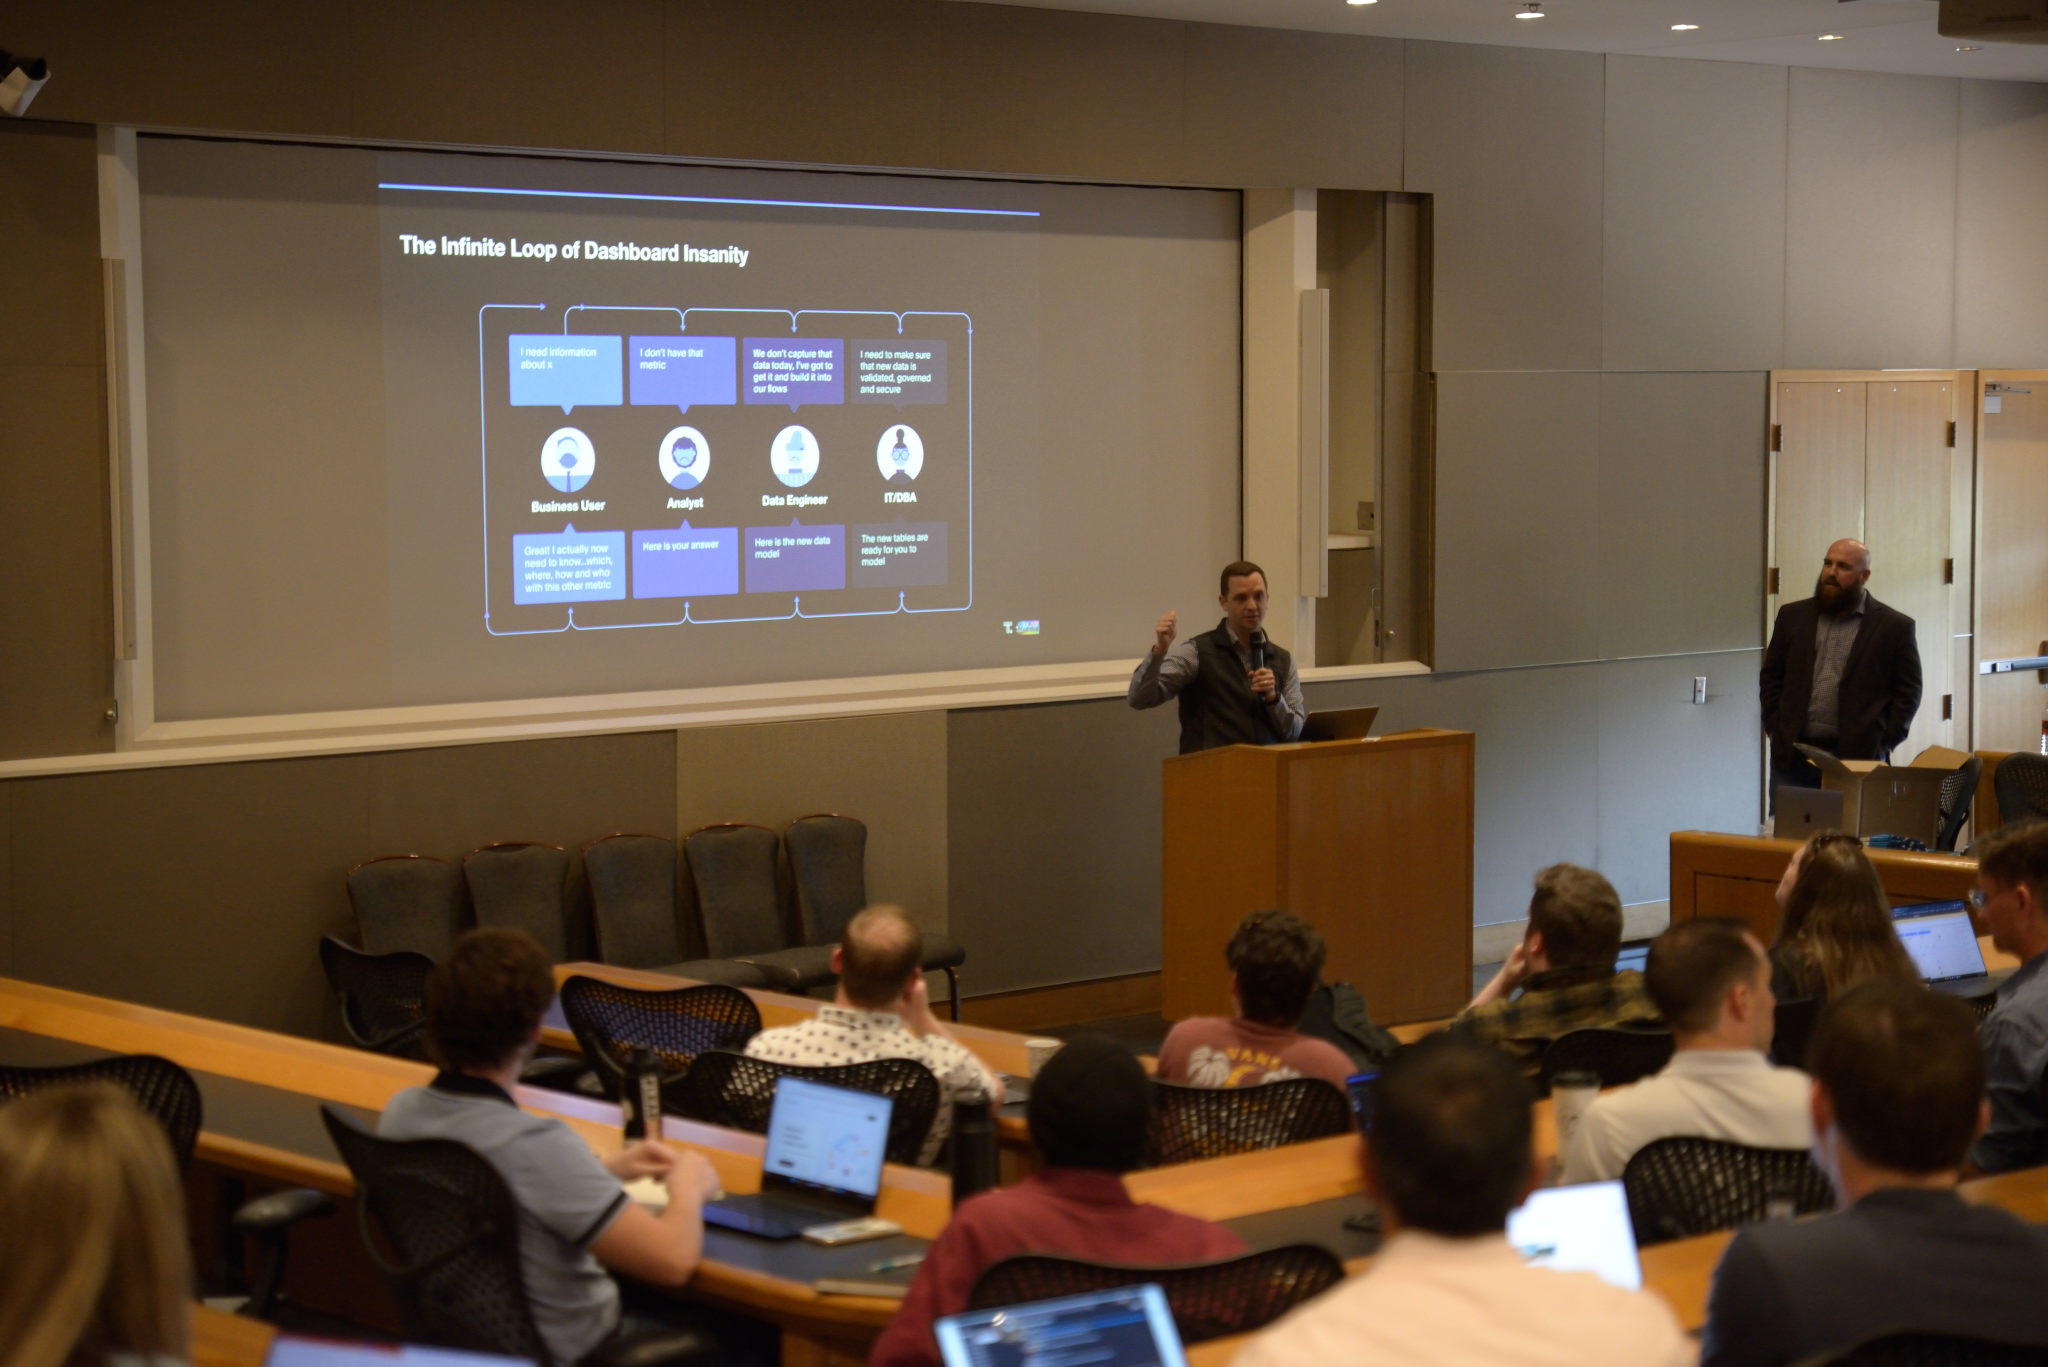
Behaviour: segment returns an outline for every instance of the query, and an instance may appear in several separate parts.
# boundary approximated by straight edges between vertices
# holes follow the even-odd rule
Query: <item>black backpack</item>
[[[1349,983],[1339,982],[1334,984],[1319,984],[1311,995],[1307,1008],[1297,1027],[1300,1033],[1326,1040],[1341,1049],[1362,1069],[1384,1063],[1401,1044],[1392,1034],[1371,1022],[1363,995]]]

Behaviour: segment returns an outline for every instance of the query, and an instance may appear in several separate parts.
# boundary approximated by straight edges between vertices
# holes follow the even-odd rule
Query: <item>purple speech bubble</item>
[[[853,403],[901,406],[913,404],[944,404],[947,400],[947,343],[942,340],[895,339],[856,339],[851,342]]]
[[[678,529],[637,530],[631,533],[633,593],[635,599],[695,597],[738,594],[739,590],[738,529],[729,527],[694,529],[686,519]]]
[[[514,406],[559,406],[566,415],[576,406],[613,406],[623,403],[621,374],[622,338],[602,335],[512,334],[509,340],[509,403]]]
[[[746,588],[749,593],[843,589],[846,584],[845,530],[843,525],[805,525],[796,520],[783,527],[749,527],[745,534]]]
[[[844,339],[832,338],[748,338],[744,339],[745,386],[744,401],[748,404],[787,405],[793,412],[802,404],[842,404],[844,400]]]
[[[855,525],[850,528],[851,569],[850,582],[854,588],[943,586],[948,580],[947,523],[913,523],[900,521],[892,523]]]
[[[634,405],[674,405],[686,412],[693,405],[734,405],[737,401],[736,338],[725,337],[634,336],[628,339],[627,355],[630,401]]]

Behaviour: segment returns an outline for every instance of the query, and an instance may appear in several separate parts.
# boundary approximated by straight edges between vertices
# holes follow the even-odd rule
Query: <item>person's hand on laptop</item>
[[[717,1199],[723,1195],[722,1184],[716,1171],[700,1153],[688,1149],[680,1151],[666,1150],[674,1161],[664,1174],[672,1205],[681,1201],[699,1209],[704,1202]]]

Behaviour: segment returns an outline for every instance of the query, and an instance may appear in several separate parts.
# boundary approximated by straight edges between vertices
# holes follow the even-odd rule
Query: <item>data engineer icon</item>
[[[594,448],[589,437],[579,429],[566,427],[554,431],[545,441],[541,455],[541,469],[548,483],[559,492],[574,493],[583,488],[594,474],[595,465]]]
[[[808,484],[817,473],[819,462],[819,449],[817,439],[809,429],[800,425],[791,425],[779,431],[771,444],[770,455],[771,468],[776,478],[787,487],[798,488]]]
[[[658,464],[663,477],[674,489],[686,491],[695,488],[709,475],[710,453],[708,443],[703,434],[693,427],[683,426],[671,430],[664,438],[658,452]]]
[[[877,464],[886,482],[897,485],[906,485],[914,481],[921,471],[924,452],[921,438],[913,427],[897,423],[884,430],[877,447]]]

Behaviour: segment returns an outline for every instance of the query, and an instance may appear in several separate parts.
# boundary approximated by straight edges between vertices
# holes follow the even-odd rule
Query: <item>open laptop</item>
[[[1775,790],[1773,798],[1773,838],[1804,840],[1822,831],[1843,829],[1844,795],[1840,790],[1812,789],[1780,784]]]
[[[1616,1286],[1635,1291],[1642,1286],[1642,1272],[1629,1211],[1620,1180],[1534,1190],[1524,1204],[1508,1216],[1507,1239],[1530,1263],[1563,1271],[1587,1271]]]
[[[1376,706],[1357,708],[1322,711],[1309,714],[1305,720],[1301,737],[1302,741],[1322,741],[1363,738],[1368,735],[1380,709]]]
[[[503,1356],[416,1345],[332,1341],[281,1334],[274,1339],[264,1360],[265,1367],[535,1367],[530,1359]]]
[[[1978,996],[1993,989],[1994,979],[1988,972],[1977,936],[1964,901],[1942,901],[1894,908],[1894,929],[1930,988],[1957,995]]]
[[[880,1188],[893,1102],[887,1097],[786,1076],[777,1079],[765,1149],[760,1193],[725,1197],[705,1204],[702,1215],[706,1224],[779,1239],[797,1237],[805,1228],[872,1215]]]
[[[944,1367],[1163,1367],[1187,1367],[1185,1354],[1162,1288],[1150,1283],[940,1318],[934,1328]]]

